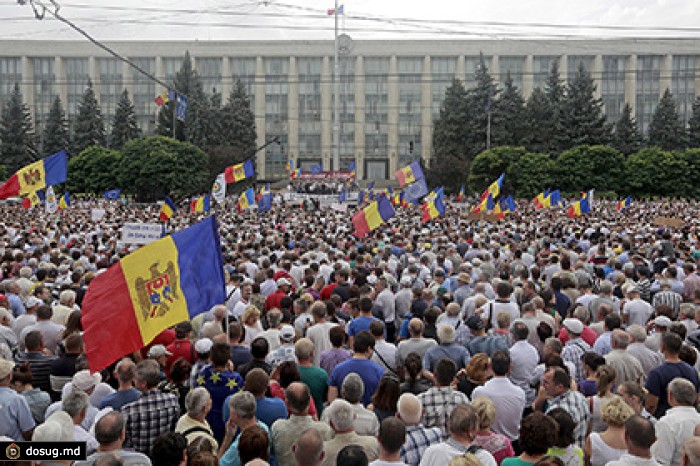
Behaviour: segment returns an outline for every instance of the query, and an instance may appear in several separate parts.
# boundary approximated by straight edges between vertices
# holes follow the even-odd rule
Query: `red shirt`
[[[145,359],[147,358],[148,351],[151,347],[155,345],[160,344],[167,348],[176,338],[174,329],[169,328],[164,330],[159,334],[155,338],[152,342],[143,348],[141,350],[142,357]]]
[[[167,367],[166,372],[169,372],[173,362],[181,357],[183,358],[192,364],[194,363],[194,353],[190,339],[177,339],[165,348],[172,353],[172,356],[168,356],[167,361]]]
[[[581,338],[592,347],[594,344],[598,336],[598,334],[588,326],[584,325],[584,328],[581,335]],[[568,340],[568,335],[565,328],[562,328],[558,335],[559,340],[565,345]]]
[[[275,308],[280,308],[280,302],[283,297],[288,296],[284,292],[278,289],[273,293],[268,296],[265,301],[264,307],[266,311]]]
[[[330,299],[331,296],[334,290],[337,286],[338,284],[335,282],[325,286],[321,291],[320,294],[321,300],[325,301]]]

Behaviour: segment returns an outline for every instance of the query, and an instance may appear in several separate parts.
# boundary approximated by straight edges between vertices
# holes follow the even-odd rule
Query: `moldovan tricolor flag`
[[[226,183],[235,183],[244,179],[256,176],[252,159],[245,162],[240,164],[230,166],[226,168],[224,172],[225,178]]]
[[[177,210],[175,203],[168,197],[166,197],[161,207],[159,215],[159,219],[164,222],[169,220]]]
[[[395,172],[395,175],[401,187],[403,187],[407,184],[410,184],[425,177],[418,161],[415,161],[407,166]]]
[[[5,199],[15,196],[33,193],[48,186],[54,185],[65,182],[67,177],[67,153],[63,150],[59,152],[39,161],[35,162],[20,169],[8,179],[9,180],[0,186],[0,199]]]
[[[82,306],[82,320],[87,357],[91,372],[99,371],[125,355],[138,350],[149,344],[160,332],[180,322],[188,320],[226,300],[221,249],[216,219],[212,216],[188,228],[149,244],[130,254],[104,272],[95,277],[88,288]]]
[[[352,219],[353,225],[355,228],[355,236],[362,237],[379,226],[393,216],[395,213],[393,206],[386,196],[381,195],[378,200],[373,202],[355,214]]]

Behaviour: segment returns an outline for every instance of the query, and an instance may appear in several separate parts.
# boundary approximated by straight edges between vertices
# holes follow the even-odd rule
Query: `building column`
[[[527,101],[532,93],[534,85],[534,60],[532,55],[527,55],[525,59],[523,70],[523,98]]]
[[[100,77],[99,68],[97,60],[93,55],[88,58],[88,67],[90,80],[92,81],[95,97],[97,101],[98,105],[101,105]]]
[[[387,153],[389,169],[387,175],[389,179],[398,168],[399,116],[399,90],[398,61],[396,55],[391,55],[389,64],[388,92],[388,126],[387,131],[388,135],[387,142]]]
[[[255,111],[254,109],[257,138],[257,148],[265,144],[265,138],[266,130],[265,125],[266,121],[265,108],[265,73],[263,57],[256,57],[256,72],[254,89],[255,97]],[[261,174],[260,178],[266,178],[265,165],[265,160],[266,154],[264,150],[255,155],[256,163],[256,172]]]
[[[129,94],[129,97],[132,103],[134,102],[134,90],[133,92],[134,84],[134,76],[138,73],[140,76],[140,73],[132,68],[126,62],[122,62],[122,81],[121,85],[122,89],[126,88]]]
[[[659,93],[659,97],[662,97],[666,89],[672,90],[672,54],[668,54],[660,58],[660,72]]]
[[[504,81],[504,77],[500,76],[500,63],[499,56],[494,54],[491,59],[491,64],[490,73],[492,77],[497,85],[503,85]]]
[[[328,161],[332,160],[333,140],[333,94],[334,90],[333,85],[333,72],[332,74],[333,61],[328,55],[322,58],[320,81],[321,79],[321,113],[320,117],[321,133],[321,155],[323,162],[324,169],[332,164]]]
[[[603,98],[602,97],[602,92],[603,72],[604,68],[603,59],[603,55],[596,55],[594,58],[592,68],[590,74],[596,84],[595,93],[595,97],[599,99]]]
[[[288,114],[287,119],[288,149],[287,154],[289,159],[297,159],[299,152],[299,82],[296,58],[292,56],[289,60],[288,83]]]
[[[222,82],[220,91],[222,100],[222,105],[225,105],[229,98],[234,84],[233,80],[233,76],[231,68],[231,57],[223,57],[222,68]],[[232,81],[227,85],[230,79]]]
[[[155,76],[160,79],[160,80],[165,82],[165,72],[164,68],[163,59],[160,55],[155,58]],[[163,89],[159,92],[156,92],[159,94],[165,91],[167,89]]]
[[[564,54],[559,57],[559,69],[560,77],[563,81],[564,83],[568,83],[569,78],[568,73],[568,55]]]
[[[66,119],[69,120],[68,103],[68,89],[67,74],[64,61],[62,57],[56,57],[55,60],[54,70],[55,82],[61,84],[56,84],[55,89],[61,100],[66,115]]]
[[[625,70],[625,100],[631,107],[632,115],[636,115],[636,85],[637,63],[637,55],[630,55],[627,59]]]
[[[466,67],[465,62],[466,60],[464,55],[460,55],[457,57],[457,61],[455,69],[455,77],[458,79],[466,86]]]
[[[354,110],[355,122],[355,135],[354,140],[355,144],[356,164],[356,180],[364,179],[365,143],[366,110],[365,87],[365,79],[364,62],[362,56],[358,56],[355,63],[355,79],[354,86],[355,106]]]
[[[431,74],[431,56],[425,56],[424,59],[421,80],[422,78],[421,91],[421,158],[427,166],[430,160],[432,149],[432,97]]]

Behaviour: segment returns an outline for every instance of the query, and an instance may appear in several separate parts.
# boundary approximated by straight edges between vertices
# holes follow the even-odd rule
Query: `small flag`
[[[310,171],[311,173],[315,174],[322,173],[323,169],[321,164],[319,163],[320,164],[315,164],[311,166]]]
[[[626,198],[618,202],[616,209],[619,211],[625,211],[623,210],[631,205],[631,196],[627,196]]]
[[[210,195],[207,194],[196,199],[190,202],[190,213],[209,212],[211,206],[210,203]]]
[[[180,121],[185,122],[188,106],[188,101],[186,97],[172,90],[170,90],[168,95],[169,101],[175,101],[175,118]]]
[[[63,150],[48,157],[23,167],[13,174],[4,184],[0,185],[0,200],[19,195],[27,195],[50,186],[65,182],[67,178],[68,157],[66,151]]]
[[[238,201],[238,205],[239,209],[246,209],[251,207],[255,202],[255,193],[253,188],[249,188],[240,195]]]
[[[506,173],[502,173],[497,180],[492,183],[486,189],[480,197],[482,201],[490,195],[494,200],[500,192],[505,174]]]
[[[159,219],[164,222],[169,220],[174,214],[177,210],[175,203],[168,197],[166,197],[161,207],[159,215]]]
[[[344,13],[344,5],[341,4],[337,9],[337,12],[336,9],[335,8],[331,8],[327,10],[327,15],[330,16],[334,15],[337,13],[337,15],[343,15]]]
[[[224,173],[220,173],[215,180],[213,184],[212,189],[211,196],[215,199],[217,203],[222,204],[224,201],[226,194],[226,182]]]
[[[456,198],[457,202],[463,202],[465,192],[465,188],[463,184]]]
[[[300,170],[302,169],[298,168],[293,170],[290,172],[290,179],[294,180],[295,179],[299,179],[301,176],[302,171]]]
[[[429,221],[444,215],[445,213],[445,209],[442,190],[436,194],[434,198],[427,202],[423,208],[422,220],[425,224]]]
[[[65,209],[71,205],[70,196],[71,195],[67,192],[60,198],[58,208],[59,206],[59,210]]]
[[[289,173],[294,169],[294,161],[291,159],[289,159],[286,164],[285,170],[288,174]]]
[[[107,200],[118,200],[121,193],[121,189],[114,189],[105,192],[104,197]]]
[[[58,209],[58,201],[53,190],[53,186],[49,186],[46,191],[46,197],[45,206],[47,213],[51,214],[55,213]]]
[[[371,231],[377,228],[391,217],[395,215],[395,211],[389,200],[384,196],[380,196],[378,200],[370,204],[355,214],[351,220],[355,229],[355,235],[361,238]]]
[[[482,199],[480,203],[471,211],[475,214],[478,213],[485,213],[494,209],[495,207],[495,202],[493,196],[489,194],[486,198]]]
[[[169,94],[168,92],[164,92],[156,97],[154,100],[157,106],[161,107],[162,106],[169,102]]]
[[[360,190],[358,196],[358,205],[362,205],[364,203],[365,199],[365,192],[364,190]]]
[[[269,184],[266,184],[261,190],[261,194],[260,198],[258,202],[258,213],[263,213],[268,212],[271,208],[272,196]]]
[[[401,187],[405,187],[404,186],[412,183],[425,177],[418,161],[415,161],[407,166],[397,171],[396,171],[395,175]]]
[[[235,183],[255,176],[255,172],[254,165],[252,159],[244,162],[240,164],[233,165],[226,168],[224,172],[225,178],[225,183]]]
[[[404,192],[404,201],[407,203],[417,203],[421,198],[429,193],[425,179],[422,178],[406,186]]]
[[[339,193],[339,203],[342,204],[346,202],[347,198],[347,191],[348,190],[344,189]]]

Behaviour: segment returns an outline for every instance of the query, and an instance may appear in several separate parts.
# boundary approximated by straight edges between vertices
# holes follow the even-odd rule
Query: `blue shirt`
[[[24,441],[22,433],[33,429],[36,425],[28,405],[26,399],[9,387],[0,387],[0,436],[6,436],[11,438],[16,441]]]
[[[138,399],[141,395],[140,391],[134,388],[130,388],[126,390],[120,390],[105,396],[100,403],[99,409],[102,409],[106,407],[112,407],[116,411],[120,411],[123,406]]]
[[[364,383],[364,393],[361,400],[365,406],[371,403],[371,398],[378,386],[384,371],[382,367],[371,361],[366,359],[357,359],[353,358],[336,366],[331,374],[329,386],[338,388],[339,393],[343,382],[346,376],[351,373],[355,373],[360,376]]]
[[[215,370],[213,366],[209,366],[202,370],[196,378],[197,387],[204,387],[210,393],[212,400],[212,408],[207,416],[207,420],[211,427],[215,438],[220,444],[223,439],[225,430],[222,414],[224,402],[227,397],[238,392],[243,389],[244,383],[243,379],[237,372],[223,371]]]
[[[13,314],[15,318],[26,313],[25,307],[21,299],[18,295],[11,293],[7,293],[6,296],[8,300],[8,303]]]
[[[239,432],[234,439],[228,449],[221,458],[219,462],[220,466],[241,466],[240,458],[238,452],[238,443],[242,432]],[[270,438],[270,434],[268,426],[258,420],[257,424],[267,433],[269,440]]]
[[[376,318],[372,317],[359,316],[351,321],[348,326],[347,331],[348,336],[354,336],[363,331],[368,331],[372,321],[377,320]]]
[[[279,419],[287,419],[288,415],[288,411],[285,402],[278,398],[262,397],[264,398],[256,399],[256,418],[271,428],[272,424]],[[232,395],[229,395],[224,402],[222,416],[224,424],[228,421],[230,414],[229,405],[229,401]]]

